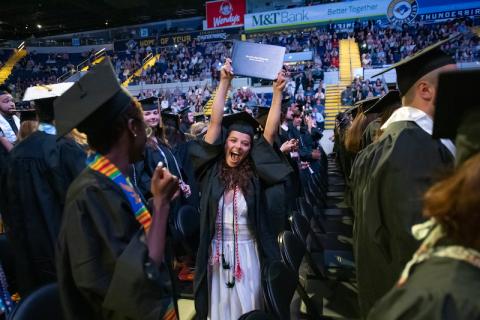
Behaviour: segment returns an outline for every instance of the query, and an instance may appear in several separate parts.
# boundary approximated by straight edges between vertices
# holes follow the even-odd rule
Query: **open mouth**
[[[235,151],[231,151],[230,156],[233,162],[238,162],[240,159],[241,158],[240,153],[239,153]]]

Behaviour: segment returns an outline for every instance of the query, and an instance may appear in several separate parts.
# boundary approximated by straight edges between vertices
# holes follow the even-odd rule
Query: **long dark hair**
[[[251,179],[254,175],[253,164],[249,154],[237,167],[229,167],[226,162],[225,157],[221,158],[221,171],[220,175],[221,179],[224,184],[226,190],[232,190],[236,185],[241,189],[243,194],[246,195],[248,192]]]

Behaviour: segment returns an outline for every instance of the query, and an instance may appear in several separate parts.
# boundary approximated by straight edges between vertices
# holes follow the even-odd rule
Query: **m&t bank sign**
[[[362,18],[385,17],[388,5],[388,1],[382,0],[361,0],[324,5],[295,8],[283,10],[262,12],[245,15],[245,30],[250,31],[280,27],[287,27],[312,24],[320,23],[339,22],[339,20],[350,20],[358,18]]]

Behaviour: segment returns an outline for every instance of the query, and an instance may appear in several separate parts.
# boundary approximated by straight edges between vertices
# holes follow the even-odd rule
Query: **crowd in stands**
[[[134,48],[121,52],[108,52],[121,82],[130,78],[130,85],[139,85],[186,82],[208,80],[215,86],[217,74],[222,62],[229,54],[231,43],[227,41],[214,43],[199,43],[194,40],[187,45],[181,43],[175,46],[161,47],[150,46]],[[336,32],[332,27],[294,33],[290,32],[267,33],[254,36],[249,40],[268,44],[285,46],[287,53],[313,51],[313,60],[291,65],[290,70],[294,76],[287,87],[291,95],[302,104],[324,108],[325,91],[322,81],[324,76],[324,72],[338,70],[339,62],[339,39],[348,36],[344,33]],[[455,32],[465,32],[472,23],[467,20],[456,20],[435,24],[426,24],[419,22],[415,24],[384,24],[371,21],[363,25],[355,23],[354,35],[360,47],[362,66],[366,68],[394,63],[426,46]],[[80,54],[42,54],[31,52],[23,60],[18,63],[7,82],[16,94],[16,98],[20,99],[25,89],[33,84],[42,84],[55,83],[60,76],[74,70],[78,64],[92,56],[93,52],[87,52]],[[202,104],[206,102],[212,92],[211,88],[191,88],[185,93],[178,93],[143,92],[142,96],[155,95],[166,99],[173,108],[190,106],[192,110],[200,111]],[[384,95],[385,83],[371,83],[357,78],[354,83],[342,95],[342,104],[348,105],[370,96]],[[457,62],[468,62],[478,60],[480,47],[476,39],[468,38],[452,42],[449,46]],[[238,94],[234,92],[231,106],[236,109],[246,106],[262,105],[270,103],[271,95]],[[147,59],[158,54],[159,57],[153,66],[142,71],[140,75],[133,75],[144,63]],[[9,51],[0,52],[0,65],[9,58]],[[252,78],[253,85],[260,81]]]
[[[130,78],[130,85],[139,85],[197,81],[211,79],[215,85],[215,78],[222,62],[229,54],[232,42],[198,43],[194,40],[187,45],[180,43],[174,46],[162,47],[139,47],[120,52],[109,52],[114,66],[119,77],[122,82]],[[252,41],[285,46],[288,53],[307,51],[313,51],[313,60],[305,63],[298,63],[291,66],[291,71],[296,74],[295,93],[301,84],[311,80],[318,80],[323,79],[323,72],[337,70],[339,61],[338,41],[341,36],[332,30],[321,29],[312,31],[286,34],[263,35],[250,39]],[[92,56],[93,52],[87,52],[80,54],[41,54],[32,52],[18,64],[9,80],[10,84],[19,97],[25,88],[33,84],[40,84],[55,83],[58,77],[73,70],[79,63]],[[160,55],[153,66],[142,71],[140,75],[132,76],[144,63],[150,57],[156,54]],[[313,90],[313,86],[309,89],[304,85],[303,90]]]
[[[363,27],[357,24],[355,30],[355,37],[360,47],[362,67],[367,68],[396,63],[407,56],[438,41],[458,32],[465,33],[472,24],[471,20],[465,19],[451,20],[446,22],[433,24],[426,24],[422,22],[407,24],[390,24],[386,25],[371,22]],[[478,60],[480,53],[480,48],[478,40],[470,37],[455,41],[445,46],[444,49],[450,52],[457,62],[470,62]]]
[[[386,83],[382,79],[378,78],[374,81],[366,80],[361,77],[356,77],[351,85],[347,86],[345,90],[341,93],[341,99],[342,105],[347,106],[351,106],[355,103],[362,100],[373,97],[382,96],[388,92],[388,88]]]
[[[145,90],[140,92],[139,99],[144,99],[150,97],[158,97],[159,99],[162,110],[170,108],[175,113],[187,107],[193,112],[201,112],[206,102],[211,98],[212,90],[208,84],[204,86],[199,86],[191,87],[184,93],[178,88],[171,90],[167,89],[153,90]]]

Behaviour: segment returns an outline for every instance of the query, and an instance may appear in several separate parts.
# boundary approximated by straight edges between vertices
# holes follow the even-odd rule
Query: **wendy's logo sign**
[[[228,1],[223,1],[220,7],[220,10],[219,10],[222,15],[226,16],[230,15],[233,11],[233,8],[230,2]]]
[[[245,8],[245,0],[222,0],[218,1],[206,2],[206,11],[207,29],[235,27],[243,26],[244,22]]]

